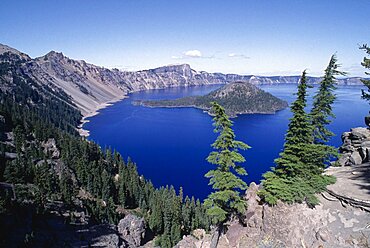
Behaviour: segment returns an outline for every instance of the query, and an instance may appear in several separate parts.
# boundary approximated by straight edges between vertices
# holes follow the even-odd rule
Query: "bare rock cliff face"
[[[105,105],[105,104],[122,98],[131,92],[152,89],[160,89],[170,87],[215,84],[224,84],[236,81],[245,81],[254,84],[266,84],[297,83],[300,76],[276,77],[266,77],[247,75],[212,73],[192,70],[188,64],[165,66],[153,69],[134,72],[122,71],[115,69],[109,69],[91,64],[87,63],[82,60],[74,60],[67,57],[60,53],[52,51],[41,57],[34,59],[25,54],[5,45],[0,44],[0,55],[6,53],[14,55],[18,60],[22,60],[21,73],[25,73],[36,81],[41,84],[45,84],[57,90],[61,89],[71,97],[76,105],[81,111],[83,115],[88,115]],[[349,78],[339,80],[339,84],[361,84],[358,78]],[[308,79],[310,83],[318,83],[321,79],[312,77]]]
[[[304,204],[293,204],[291,205],[280,203],[273,207],[265,205],[261,205],[257,194],[258,188],[257,184],[252,183],[246,194],[246,198],[248,202],[248,208],[244,225],[234,221],[229,227],[227,232],[221,236],[218,245],[219,248],[246,247],[303,247],[328,247],[332,248],[349,247],[367,247],[370,242],[370,216],[369,212],[347,205],[334,198],[330,200],[320,197],[321,204],[313,209],[309,208]],[[198,247],[207,248],[210,246],[211,234],[205,234],[200,237],[194,234],[185,237],[178,243],[177,248],[183,248]]]
[[[343,145],[339,149],[342,154],[338,161],[337,160],[337,165],[342,166],[346,166],[359,165],[363,163],[370,162],[370,129],[363,127],[356,127],[358,128],[353,128],[348,132],[343,132],[342,137]]]

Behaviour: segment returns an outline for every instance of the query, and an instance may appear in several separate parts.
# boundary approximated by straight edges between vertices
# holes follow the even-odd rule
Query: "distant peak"
[[[6,45],[0,43],[0,54],[3,54],[8,52],[9,53],[15,54],[21,58],[24,59],[28,60],[31,58],[26,54],[21,52],[16,49]]]
[[[49,57],[56,57],[63,58],[65,57],[63,53],[61,52],[57,52],[53,50],[51,51],[44,56]]]
[[[192,77],[194,70],[192,70],[189,64],[178,64],[176,65],[170,65],[164,66],[149,70],[150,71],[156,73],[175,73],[180,74],[186,77]]]
[[[188,64],[171,64],[169,65],[158,67],[152,70],[165,69],[180,69],[178,68],[182,69],[186,68],[187,69],[191,69],[190,65]]]

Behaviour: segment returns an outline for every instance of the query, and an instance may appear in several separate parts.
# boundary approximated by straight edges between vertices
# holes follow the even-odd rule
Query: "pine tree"
[[[224,225],[226,221],[230,219],[232,215],[240,216],[245,212],[246,202],[240,197],[239,190],[246,190],[247,184],[237,175],[246,175],[246,171],[239,163],[245,162],[244,157],[238,152],[239,148],[244,150],[250,147],[241,141],[236,141],[234,132],[232,129],[232,122],[226,114],[224,108],[214,102],[212,104],[212,112],[215,116],[213,119],[215,127],[214,132],[220,134],[212,145],[215,151],[212,151],[207,158],[208,162],[217,166],[216,168],[209,171],[205,176],[210,179],[210,184],[215,191],[210,194],[204,201],[204,205],[207,209],[207,213],[215,224],[220,228]]]
[[[307,99],[306,101],[308,84],[307,85],[306,71],[303,71],[298,87],[297,98],[292,104],[290,108],[293,115],[288,126],[288,130],[285,139],[284,150],[275,161],[276,166],[272,172],[268,172],[264,174],[264,180],[262,180],[264,188],[259,192],[269,204],[276,204],[278,199],[288,202],[293,202],[296,198],[293,193],[301,194],[298,192],[291,192],[295,188],[291,186],[296,182],[295,177],[304,176],[303,172],[306,166],[301,159],[305,146],[313,142],[312,128],[308,114],[304,111],[307,104]]]
[[[106,203],[111,195],[111,191],[112,187],[111,184],[112,184],[110,175],[108,173],[104,168],[103,171],[101,175],[102,181],[101,188],[102,186],[102,192],[101,199],[103,199]]]
[[[120,162],[119,165],[119,177],[118,194],[118,199],[122,207],[125,207],[126,203],[126,195],[125,174],[125,166],[123,162]]]
[[[370,103],[370,80],[368,79],[361,79],[362,83],[368,88],[367,92],[364,90],[362,90],[362,98],[366,100]],[[363,61],[361,64],[363,67],[369,70],[370,70],[370,58],[365,57],[364,56]],[[369,46],[365,44],[361,46],[360,49],[365,51],[367,55],[370,55],[370,47],[367,47]],[[366,75],[370,75],[370,72],[365,72]]]
[[[73,204],[73,199],[75,194],[75,190],[72,179],[71,178],[69,174],[64,171],[63,171],[61,176],[60,183],[60,187],[63,199],[68,206],[72,206]]]
[[[311,110],[311,119],[313,130],[314,142],[318,144],[323,144],[329,141],[329,138],[334,135],[331,131],[326,128],[326,126],[332,122],[329,118],[336,118],[332,110],[332,105],[336,98],[334,91],[336,88],[336,76],[341,75],[345,75],[347,74],[338,70],[339,66],[337,60],[336,55],[332,55],[329,64],[325,70],[325,73],[323,79],[320,83],[319,89],[314,97],[313,106]]]
[[[298,88],[297,99],[292,103],[291,108],[293,116],[290,120],[283,151],[275,161],[276,166],[272,171],[264,174],[263,187],[259,194],[270,204],[276,204],[278,199],[289,203],[305,201],[310,207],[318,204],[318,200],[314,194],[323,191],[328,184],[333,183],[333,178],[321,174],[325,167],[325,163],[335,151],[329,146],[315,143],[314,128],[310,115],[305,112],[307,92],[308,87],[305,70],[302,74]],[[330,103],[327,107],[331,109]],[[325,124],[321,127],[325,128]]]
[[[314,140],[313,143],[317,146],[311,146],[311,152],[306,155],[305,160],[322,173],[327,163],[333,157],[337,157],[338,153],[336,148],[326,144],[334,134],[326,126],[332,122],[332,120],[335,116],[332,110],[332,105],[336,98],[334,91],[336,88],[336,76],[345,75],[348,74],[337,69],[341,66],[337,63],[337,59],[334,53],[331,58],[324,74],[323,79],[320,83],[319,89],[314,98],[313,106],[310,113],[311,123],[313,127],[313,136]],[[334,182],[331,178],[329,181]]]
[[[312,87],[307,82],[306,71],[303,71],[298,87],[297,97],[296,101],[292,103],[291,110],[293,116],[290,120],[288,131],[286,135],[286,144],[288,145],[292,144],[305,143],[312,143],[312,127],[310,123],[310,117],[306,114],[305,109],[307,105],[307,89]]]
[[[302,151],[305,149],[305,145],[313,143],[312,128],[308,114],[304,111],[307,104],[307,99],[306,101],[308,84],[307,85],[306,71],[303,71],[298,87],[297,98],[291,105],[291,111],[293,115],[288,126],[288,130],[285,138],[284,151],[281,153],[279,158],[275,160],[276,165],[275,172],[277,175],[287,177],[292,177],[302,173],[305,168],[305,166],[300,159]]]

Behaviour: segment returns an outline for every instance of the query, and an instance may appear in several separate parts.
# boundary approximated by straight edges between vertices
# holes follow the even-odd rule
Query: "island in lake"
[[[227,114],[231,117],[235,117],[239,114],[272,114],[289,106],[288,103],[285,101],[276,97],[269,93],[247,82],[238,81],[226,85],[203,96],[193,96],[170,100],[142,100],[134,101],[133,104],[151,107],[192,107],[206,110],[210,115],[209,111],[211,107],[211,102],[216,102],[223,106]]]

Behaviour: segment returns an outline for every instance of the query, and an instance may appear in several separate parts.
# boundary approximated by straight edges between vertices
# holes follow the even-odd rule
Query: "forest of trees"
[[[1,150],[0,159],[0,182],[4,182],[14,185],[16,200],[12,199],[12,193],[6,188],[0,188],[0,219],[10,215],[17,215],[26,209],[33,209],[34,214],[42,217],[45,213],[47,204],[54,201],[62,201],[67,209],[72,211],[82,205],[86,215],[90,217],[90,224],[103,223],[111,223],[116,224],[124,214],[130,211],[144,218],[150,230],[157,237],[157,244],[163,247],[173,247],[184,235],[197,228],[209,229],[210,222],[199,199],[184,197],[181,189],[177,193],[173,186],[167,186],[156,189],[150,181],[139,175],[135,163],[128,159],[124,161],[120,154],[109,149],[102,150],[98,145],[82,138],[78,135],[76,128],[81,118],[81,114],[63,92],[58,92],[44,85],[40,85],[20,71],[19,61],[8,54],[3,54],[1,60],[6,62],[0,63],[0,78],[2,86],[0,93]],[[59,155],[53,154],[45,148],[45,143],[54,139]],[[0,233],[0,247],[4,241],[5,233]]]
[[[336,76],[345,74],[337,69],[339,67],[335,54],[331,58],[317,92],[313,99],[313,105],[310,113],[306,113],[307,99],[307,89],[308,87],[305,70],[302,74],[298,87],[297,99],[292,103],[291,108],[293,116],[290,120],[288,130],[286,134],[284,148],[275,162],[276,166],[269,172],[265,173],[262,182],[263,188],[259,193],[267,203],[274,205],[280,200],[290,203],[297,202],[305,202],[310,206],[314,206],[319,203],[315,194],[324,191],[326,186],[335,182],[335,178],[328,176],[322,174],[331,159],[337,157],[337,149],[326,144],[329,139],[334,134],[326,128],[326,127],[335,116],[332,111],[332,105],[335,99],[334,93],[336,81]]]

